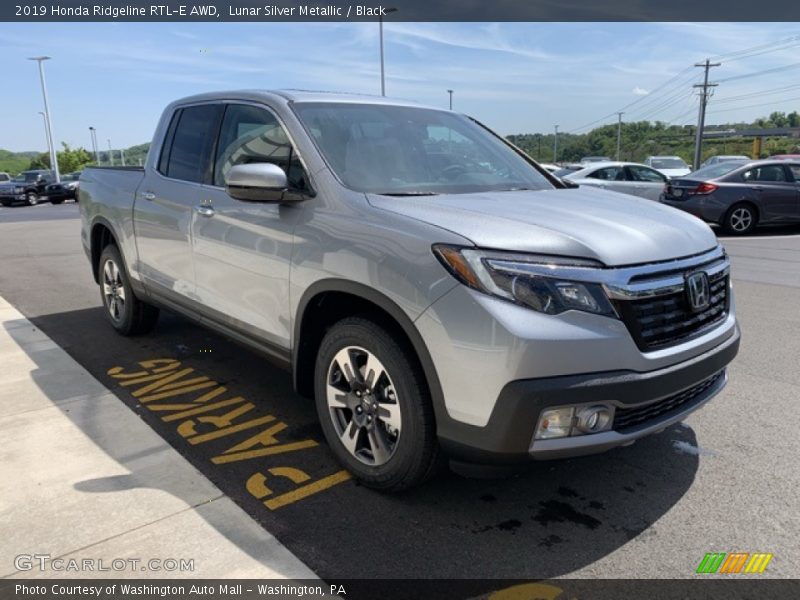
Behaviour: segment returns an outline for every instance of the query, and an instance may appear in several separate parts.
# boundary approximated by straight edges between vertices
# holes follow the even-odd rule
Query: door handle
[[[141,192],[140,195],[141,198],[148,201],[154,201],[156,197],[154,193],[149,191],[147,192]]]
[[[215,215],[215,211],[212,206],[206,205],[200,205],[194,207],[195,212],[202,216],[207,217],[211,217]]]
[[[760,186],[751,186],[751,190],[760,192],[764,190],[764,187]]]

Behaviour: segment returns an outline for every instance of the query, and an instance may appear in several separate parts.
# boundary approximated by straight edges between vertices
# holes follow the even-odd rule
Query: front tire
[[[315,368],[315,402],[322,429],[332,450],[341,464],[366,486],[380,490],[399,491],[415,486],[425,480],[433,471],[438,455],[434,415],[425,379],[410,348],[395,341],[396,335],[374,321],[365,318],[351,317],[339,321],[327,332],[320,345]]]
[[[146,333],[152,330],[158,320],[159,309],[142,301],[137,298],[132,289],[118,248],[111,243],[103,249],[99,263],[100,292],[106,318],[118,333],[125,336],[131,336]]]
[[[754,206],[748,203],[740,203],[731,207],[726,214],[723,222],[723,226],[726,232],[732,235],[744,235],[753,231],[757,225],[758,219],[758,215]]]

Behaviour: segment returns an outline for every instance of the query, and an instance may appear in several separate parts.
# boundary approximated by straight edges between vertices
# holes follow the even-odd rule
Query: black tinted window
[[[759,167],[746,171],[742,176],[745,181],[772,182],[783,182],[787,180],[783,166],[779,165],[772,165],[768,166]]]
[[[241,164],[260,163],[272,163],[282,168],[287,174],[290,186],[295,189],[307,189],[306,180],[302,166],[284,130],[274,115],[265,109],[248,105],[229,105],[226,110],[220,133],[213,179],[214,185],[224,186],[226,176],[231,167]]]
[[[168,177],[194,182],[207,182],[209,173],[213,149],[222,109],[222,105],[203,105],[183,109],[178,122],[171,148],[166,173]]]
[[[175,131],[178,122],[180,118],[181,111],[179,110],[174,113],[164,139],[164,143],[162,147],[158,165],[158,171],[165,175],[168,173],[168,167],[170,152]]]
[[[597,170],[585,176],[589,178],[612,181],[624,181],[627,179],[624,171],[624,167],[618,166],[613,167],[609,167]]]

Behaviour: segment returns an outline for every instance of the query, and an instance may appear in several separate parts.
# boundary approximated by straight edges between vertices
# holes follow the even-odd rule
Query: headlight
[[[576,310],[617,318],[616,311],[605,294],[600,284],[575,279],[574,275],[577,271],[602,268],[602,264],[592,260],[538,255],[505,253],[442,245],[434,245],[433,250],[444,266],[462,283],[477,290],[515,303],[546,314],[557,314],[570,310]]]

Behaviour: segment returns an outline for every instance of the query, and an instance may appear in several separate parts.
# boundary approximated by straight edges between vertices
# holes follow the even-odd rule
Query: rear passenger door
[[[632,185],[627,180],[627,175],[623,166],[611,166],[598,169],[586,176],[591,185],[596,185],[605,189],[628,194],[633,193]]]
[[[139,260],[139,270],[144,284],[151,290],[176,301],[194,298],[195,281],[191,241],[192,212],[199,201],[202,186],[210,181],[212,157],[223,107],[219,104],[201,104],[179,108],[174,114],[168,128],[155,170],[149,169],[139,187],[134,207],[134,223]]]
[[[226,174],[235,165],[253,163],[274,163],[286,171],[291,189],[307,189],[308,178],[286,131],[274,113],[265,106],[245,103],[227,103],[222,121],[211,183],[203,186],[198,201],[198,211],[193,214],[192,221],[197,297],[210,317],[268,344],[279,353],[290,347],[289,275],[294,230],[305,203],[281,204],[237,200],[228,195],[225,189]]]
[[[795,220],[797,212],[798,194],[797,186],[788,168],[783,164],[774,164],[755,167],[743,173],[742,178],[746,185],[749,186],[750,196],[754,201],[759,212],[759,222],[781,222]]]
[[[632,183],[635,195],[645,198],[657,201],[664,188],[667,178],[656,170],[649,167],[641,166],[631,165],[626,168],[628,176]]]

